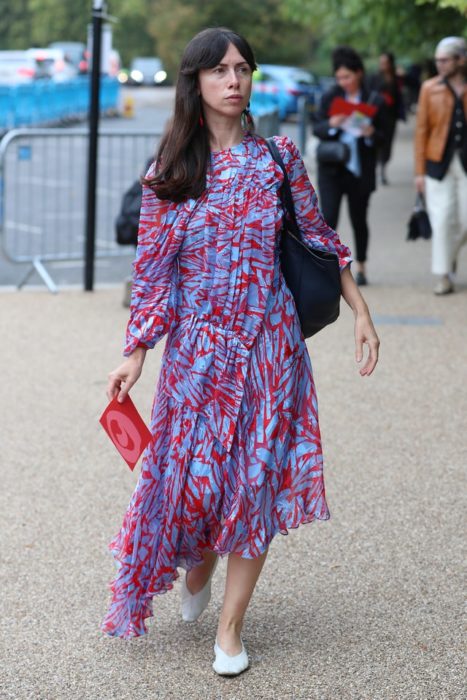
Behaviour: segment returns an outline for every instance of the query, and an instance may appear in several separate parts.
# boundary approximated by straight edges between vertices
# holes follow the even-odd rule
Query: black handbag
[[[416,240],[419,238],[430,239],[432,233],[430,221],[426,209],[424,197],[422,193],[417,193],[414,209],[409,220],[408,225],[407,237],[406,240]]]
[[[271,137],[266,142],[274,160],[281,168],[284,174],[284,180],[280,191],[280,195],[284,214],[281,238],[281,269],[287,285],[293,296],[302,331],[305,338],[312,336],[337,319],[340,311],[341,277],[338,256],[333,253],[316,248],[304,243],[297,223],[290,185],[285,167],[276,143]]]
[[[115,223],[116,242],[120,245],[137,245],[137,238],[138,234],[140,213],[142,198],[142,185],[138,179],[124,194],[122,199],[121,208]]]
[[[348,145],[337,140],[333,140],[331,141],[321,141],[318,146],[316,153],[318,162],[324,164],[346,164],[350,158],[350,150]]]
[[[132,245],[137,246],[141,205],[142,203],[142,187],[141,178],[133,183],[123,195],[120,210],[115,223],[116,242],[121,246]],[[151,157],[146,161],[145,171],[146,173],[155,160]]]

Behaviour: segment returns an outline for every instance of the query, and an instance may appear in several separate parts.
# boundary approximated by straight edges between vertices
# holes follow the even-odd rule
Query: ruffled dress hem
[[[104,620],[101,626],[101,630],[107,637],[119,637],[126,640],[144,636],[149,632],[145,621],[153,617],[153,596],[162,595],[173,589],[174,583],[179,577],[178,568],[189,570],[193,566],[186,566],[185,561],[180,559],[172,571],[166,571],[157,589],[143,595],[140,612],[135,623],[135,614],[130,615],[131,621],[122,627],[116,627],[109,621],[110,613]],[[318,521],[326,521],[330,519],[330,513],[326,506],[324,511],[318,515],[313,513],[303,514],[299,521],[288,525],[279,524],[271,531],[262,545],[257,545],[254,557],[251,553],[251,547],[228,550],[217,545],[206,544],[201,549],[207,548],[214,552],[221,558],[235,552],[244,558],[255,558],[260,556],[266,551],[276,534],[288,535],[290,530],[294,530],[303,525]],[[115,606],[118,605],[123,609],[119,612],[122,613],[125,606],[128,607],[128,597],[122,592],[121,604],[115,603],[112,612],[112,617],[116,615]],[[112,541],[108,547],[117,561],[121,566],[123,562],[119,557],[119,549]],[[114,580],[109,587],[114,597],[117,592]],[[199,555],[199,564],[202,557],[201,553],[193,553],[193,560],[198,559],[197,554]],[[114,542],[118,542],[120,535]]]

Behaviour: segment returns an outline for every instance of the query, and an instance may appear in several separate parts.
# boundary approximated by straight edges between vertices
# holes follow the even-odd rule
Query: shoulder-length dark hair
[[[212,68],[219,64],[227,51],[229,44],[233,44],[253,71],[257,69],[252,49],[243,37],[226,28],[210,28],[200,32],[189,42],[183,54],[176,86],[174,114],[167,130],[161,141],[157,155],[157,166],[155,175],[142,181],[154,190],[158,198],[179,202],[191,198],[198,198],[206,188],[206,176],[210,155],[209,130],[202,120],[201,100],[198,91],[198,74],[200,70]]]
[[[395,54],[390,51],[383,51],[380,55],[380,59],[383,55],[384,56],[388,59],[391,76],[396,79],[396,67]]]
[[[339,46],[332,52],[332,64],[334,73],[342,67],[354,72],[361,71],[363,74],[365,71],[363,61],[361,57],[352,47],[346,46]]]

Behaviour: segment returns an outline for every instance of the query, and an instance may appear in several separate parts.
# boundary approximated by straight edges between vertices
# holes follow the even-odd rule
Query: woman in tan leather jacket
[[[466,64],[467,46],[464,39],[449,36],[438,44],[435,55],[438,75],[424,82],[421,89],[418,105],[415,138],[415,183],[417,191],[426,195],[427,207],[432,227],[432,272],[439,277],[433,292],[440,295],[454,291],[453,276],[456,271],[458,254],[463,244],[467,242],[467,93]]]

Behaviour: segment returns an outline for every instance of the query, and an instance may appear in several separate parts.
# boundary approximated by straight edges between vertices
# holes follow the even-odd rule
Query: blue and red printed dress
[[[168,333],[151,421],[153,441],[145,453],[140,476],[121,529],[109,546],[120,568],[111,586],[112,599],[101,629],[108,635],[130,638],[146,633],[145,618],[152,616],[152,597],[172,588],[179,566],[188,570],[201,562],[205,548],[222,555],[233,552],[251,559],[265,551],[275,534],[314,520],[329,518],[323,480],[323,465],[316,397],[310,362],[291,295],[282,276],[278,258],[282,212],[278,192],[283,176],[262,138],[247,134],[239,145],[212,154],[206,189],[199,198],[180,203],[159,200],[150,188],[144,187],[130,316],[124,353],[127,357],[140,343],[150,348]],[[296,146],[286,137],[276,139],[289,175],[298,222],[306,241],[339,255],[341,269],[350,263],[350,251],[321,217],[316,196]]]

